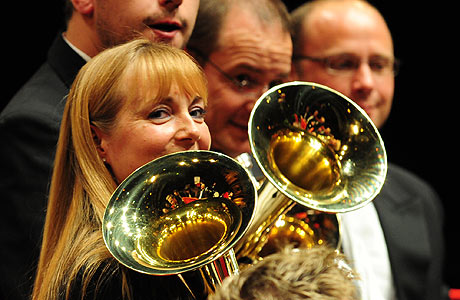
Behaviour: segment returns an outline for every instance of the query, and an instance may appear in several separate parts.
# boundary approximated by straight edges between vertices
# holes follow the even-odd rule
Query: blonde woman
[[[81,69],[69,93],[62,122],[51,185],[41,253],[33,293],[34,299],[187,299],[187,292],[177,276],[149,276],[129,270],[115,261],[104,245],[101,230],[101,224],[105,208],[115,187],[134,170],[144,164],[163,155],[183,150],[209,149],[210,135],[204,117],[207,94],[206,82],[201,70],[184,51],[164,45],[153,44],[146,40],[137,40],[104,51],[95,57]]]

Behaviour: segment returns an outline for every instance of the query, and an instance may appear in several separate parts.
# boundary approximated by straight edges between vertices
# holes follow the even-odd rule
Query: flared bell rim
[[[225,154],[206,150],[191,150],[173,153],[156,159],[138,168],[119,185],[112,195],[107,206],[103,219],[102,229],[104,242],[112,256],[125,266],[138,272],[153,275],[170,275],[195,270],[219,258],[231,250],[246,231],[253,218],[257,199],[257,193],[248,173],[240,164]],[[143,189],[143,184],[147,184],[157,173],[168,172],[164,163],[168,164],[172,161],[178,163],[184,162],[184,164],[191,163],[195,166],[204,166],[212,162],[213,168],[225,168],[233,171],[233,175],[237,174],[242,186],[242,193],[245,197],[244,200],[237,197],[230,200],[222,201],[223,205],[229,201],[234,201],[239,208],[242,216],[235,233],[230,234],[231,239],[224,241],[207,253],[181,263],[173,263],[169,265],[150,265],[144,262],[140,262],[133,252],[137,238],[135,232],[127,233],[127,223],[121,219],[140,217],[139,215],[118,213],[118,216],[114,216],[114,212],[136,210],[140,204],[139,200],[124,197],[133,192],[128,188],[134,184],[139,191]],[[120,231],[125,231],[124,237],[128,236],[128,242],[120,240]],[[210,171],[210,169],[204,170],[197,168],[197,173],[201,176]],[[113,229],[115,225],[120,229],[116,234]],[[179,177],[181,172],[176,172]]]
[[[370,118],[363,109],[353,101],[341,93],[324,85],[310,82],[295,81],[284,83],[273,87],[263,94],[257,101],[251,113],[248,128],[250,147],[256,161],[263,173],[275,187],[289,198],[300,204],[319,211],[334,213],[342,213],[358,209],[366,205],[374,199],[380,191],[385,181],[387,170],[387,156],[383,141],[378,130]],[[273,115],[277,118],[284,113],[280,106],[290,99],[281,98],[289,91],[295,89],[300,90],[302,89],[319,90],[344,103],[351,114],[359,116],[360,122],[365,124],[365,130],[369,131],[373,139],[375,139],[375,161],[370,166],[373,173],[364,187],[365,191],[365,198],[359,195],[350,200],[350,195],[347,195],[347,190],[342,188],[332,196],[335,200],[330,202],[330,194],[321,196],[315,195],[302,189],[292,188],[292,185],[286,184],[286,178],[280,178],[278,173],[274,171],[267,158],[267,152],[270,148],[268,135],[279,129],[285,129],[285,123],[293,123],[283,119],[284,125],[272,124],[270,119]],[[266,108],[271,104],[272,110],[267,114]],[[304,128],[295,128],[295,130],[301,131],[305,131]],[[303,125],[299,120],[299,127]],[[293,114],[296,112],[290,111],[288,112]]]

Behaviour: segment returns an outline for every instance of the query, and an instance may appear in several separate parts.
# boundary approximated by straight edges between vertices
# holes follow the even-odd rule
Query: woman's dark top
[[[115,265],[108,268],[100,267],[90,282],[86,290],[85,296],[81,299],[82,293],[82,280],[81,273],[72,286],[69,299],[74,300],[78,300],[82,299],[87,300],[106,300],[124,300],[129,298],[123,297],[122,290],[122,272],[125,272],[130,289],[131,299],[136,300],[158,299],[183,300],[195,299],[177,275],[159,276],[144,274],[127,268],[116,263]],[[195,271],[182,274],[186,281],[191,287],[197,299],[206,299],[206,295],[203,291],[203,283],[199,271]],[[62,294],[61,300],[65,300],[65,293]]]

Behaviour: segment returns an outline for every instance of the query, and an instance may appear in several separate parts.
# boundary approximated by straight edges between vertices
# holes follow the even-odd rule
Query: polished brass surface
[[[272,88],[259,98],[252,112],[249,123],[249,136],[251,149],[255,159],[265,175],[276,188],[288,197],[303,205],[320,211],[336,213],[349,211],[360,208],[370,202],[379,192],[386,177],[387,161],[385,149],[378,130],[363,110],[351,100],[334,90],[318,84],[302,82],[290,82]]]
[[[326,244],[339,249],[341,248],[340,239],[340,219],[338,219],[336,214],[326,213],[304,208],[299,205],[294,207],[288,212],[280,216],[269,230],[266,242],[261,249],[258,255],[263,257],[276,252],[288,245],[297,248],[311,248],[316,245],[321,245]]]
[[[204,275],[211,278],[211,285],[218,284],[225,276],[237,271],[237,265],[232,248],[245,232],[252,219],[257,195],[249,174],[240,164],[225,155],[210,151],[184,151],[161,157],[141,167],[123,181],[114,193],[107,206],[103,221],[103,237],[108,249],[115,258],[128,267],[139,272],[155,275],[179,274],[187,271],[198,270]],[[219,261],[228,263],[228,269],[223,265]]]
[[[234,203],[224,198],[220,198],[213,200],[204,199],[187,204],[170,212],[161,217],[151,219],[146,230],[151,230],[151,232],[142,236],[137,239],[135,252],[133,252],[133,258],[137,260],[141,264],[154,265],[167,268],[170,264],[177,263],[184,263],[196,260],[200,257],[214,250],[221,244],[234,237],[241,225],[241,213]]]
[[[340,165],[338,160],[336,159],[334,151],[322,143],[321,140],[311,134],[302,131],[280,130],[272,138],[270,146],[271,151],[268,156],[270,165],[274,172],[280,175],[280,179],[285,183],[293,182],[293,185],[305,190],[316,193],[327,192],[333,189],[339,182],[339,175]]]
[[[303,82],[289,82],[272,88],[259,98],[252,112],[249,123],[249,138],[253,157],[264,176],[257,178],[259,196],[254,219],[247,232],[235,247],[238,259],[244,257],[256,260],[289,244],[305,247],[326,243],[340,250],[340,213],[358,209],[369,203],[380,191],[386,177],[387,165],[386,153],[380,134],[370,119],[362,109],[351,100],[334,90],[318,84]],[[241,160],[248,169],[252,169],[250,160],[245,153]]]

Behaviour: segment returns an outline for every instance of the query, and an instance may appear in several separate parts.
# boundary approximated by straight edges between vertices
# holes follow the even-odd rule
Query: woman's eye
[[[160,119],[160,120],[168,118],[170,116],[169,112],[165,109],[156,109],[149,114],[148,118],[151,119]]]
[[[206,111],[205,109],[200,107],[195,107],[197,108],[193,108],[190,112],[190,114],[193,118],[198,119],[203,119],[206,113]]]

